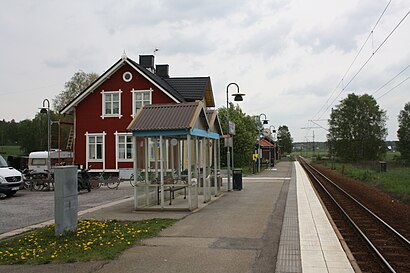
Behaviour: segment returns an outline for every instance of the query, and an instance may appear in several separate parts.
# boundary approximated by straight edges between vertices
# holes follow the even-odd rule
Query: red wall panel
[[[86,161],[86,132],[91,133],[101,133],[105,131],[105,169],[116,169],[115,157],[116,148],[115,145],[115,132],[126,132],[126,128],[132,120],[132,89],[141,90],[152,88],[152,104],[167,103],[175,103],[172,99],[130,66],[126,64],[120,68],[84,99],[79,104],[76,108],[76,126],[75,151],[75,163],[85,165]],[[121,100],[121,118],[115,117],[111,117],[102,119],[102,90],[107,91],[114,91],[122,89]],[[123,73],[127,71],[131,72],[133,76],[130,82],[123,81]],[[92,169],[102,168],[102,164],[92,162]],[[123,162],[118,166],[123,167],[132,167],[132,163]]]

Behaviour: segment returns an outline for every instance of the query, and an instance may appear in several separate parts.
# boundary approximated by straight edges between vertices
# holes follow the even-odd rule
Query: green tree
[[[255,123],[254,118],[250,116],[243,113],[239,106],[235,106],[230,102],[229,113],[229,120],[235,123],[235,127],[236,133],[234,137],[234,161],[235,167],[242,167],[249,166],[252,160],[253,149],[257,136],[257,132]],[[218,115],[221,122],[221,126],[224,134],[227,134],[227,109],[224,107],[218,109]],[[224,166],[226,163],[226,154],[221,143],[222,148],[221,155],[221,162]]]
[[[277,142],[280,148],[282,153],[286,153],[289,154],[292,152],[293,146],[293,139],[291,136],[289,129],[286,125],[282,125],[281,127],[280,125],[277,131],[277,137],[278,141]]]
[[[367,94],[361,95],[349,94],[345,99],[340,102],[332,112],[329,121],[329,128],[328,141],[336,155],[346,161],[373,160],[380,158],[386,151],[385,139],[387,134],[387,130],[385,125],[386,121],[386,112],[380,109],[375,99],[371,96]]]
[[[410,102],[409,102],[405,104],[404,109],[400,111],[400,113],[398,117],[399,128],[397,132],[398,142],[397,144],[398,150],[401,154],[401,158],[403,159],[405,163],[410,165]]]
[[[79,94],[93,82],[99,77],[97,73],[86,73],[80,69],[79,71],[75,73],[69,81],[64,84],[64,90],[59,93],[52,101],[54,110],[59,111],[70,102]]]

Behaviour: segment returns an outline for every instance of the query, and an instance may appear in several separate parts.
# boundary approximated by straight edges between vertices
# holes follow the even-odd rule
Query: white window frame
[[[122,109],[121,104],[121,95],[123,91],[120,88],[119,90],[113,91],[107,91],[103,90],[101,91],[102,97],[102,113],[101,117],[102,119],[107,118],[112,118],[110,117],[118,118],[122,118],[121,109]],[[118,114],[107,114],[106,111],[106,95],[115,95],[113,94],[118,94],[119,100],[118,102],[119,106],[119,110]]]
[[[106,132],[104,131],[101,133],[91,133],[87,132],[85,133],[86,141],[86,165],[88,168],[88,163],[91,162],[96,162],[103,163],[103,170],[105,170],[105,140]],[[98,137],[102,137],[102,158],[100,159],[96,159],[90,158],[90,144],[89,139],[92,137],[96,138]],[[97,145],[97,142],[95,142],[95,145]]]
[[[131,90],[132,94],[132,117],[135,117],[136,113],[137,115],[136,106],[136,97],[137,93],[144,93],[149,92],[149,103],[144,103],[144,99],[142,105],[143,106],[147,104],[152,104],[152,94],[153,90],[151,87],[150,89],[144,90],[137,90],[133,89]]]
[[[127,142],[127,137],[132,137],[132,134],[133,133],[122,133],[116,132],[114,133],[116,141],[115,145],[116,149],[116,154],[117,170],[118,168],[118,162],[133,162],[135,154],[135,151],[134,142],[132,138],[130,142]],[[121,143],[121,144],[125,144],[125,156],[127,156],[127,145],[130,144],[131,144],[131,158],[120,158],[120,151],[119,147],[120,143],[119,141],[120,137],[125,137],[125,143]]]
[[[132,80],[133,76],[131,72],[127,71],[128,72],[123,73],[123,80],[126,82],[130,82]],[[125,78],[129,75],[129,79]]]

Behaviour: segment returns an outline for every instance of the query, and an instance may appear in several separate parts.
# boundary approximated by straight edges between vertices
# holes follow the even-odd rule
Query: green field
[[[0,146],[0,155],[2,155],[6,160],[9,155],[15,156],[19,156],[24,154],[23,153],[20,148],[20,146]]]
[[[388,193],[393,197],[399,199],[405,203],[410,204],[410,167],[392,167],[393,162],[387,160],[387,172],[380,172],[377,168],[371,167],[366,167],[354,165],[350,163],[333,163],[333,166],[337,171],[345,175],[353,178],[370,184],[375,186],[380,189]],[[317,162],[325,165],[329,167],[332,166],[331,162],[323,162]]]

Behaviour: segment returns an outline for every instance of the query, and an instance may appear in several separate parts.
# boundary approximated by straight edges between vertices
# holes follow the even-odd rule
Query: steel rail
[[[309,164],[305,161],[305,162],[309,167],[313,169],[318,173],[325,179],[330,183],[336,187],[355,202],[358,205],[362,208],[369,214],[372,216],[384,226],[384,228],[398,238],[407,249],[410,249],[410,241],[387,223],[373,212],[361,203],[351,195],[339,186],[336,184],[330,179],[323,174],[318,170]]]
[[[333,202],[339,209],[352,225],[363,239],[370,249],[375,253],[377,257],[386,268],[391,272],[396,272],[390,264],[383,256],[370,240],[358,226],[354,221],[335,199],[331,194],[324,186],[320,181],[316,175],[309,169],[305,167],[305,168],[317,182],[320,186],[326,193]],[[371,212],[369,214],[382,224],[385,228],[405,244],[405,247],[409,248],[410,246],[409,241],[379,217],[354,198],[349,194],[320,172],[310,165],[302,158],[304,164],[308,166],[319,174],[329,182],[335,186],[345,194],[352,200],[367,212]]]

